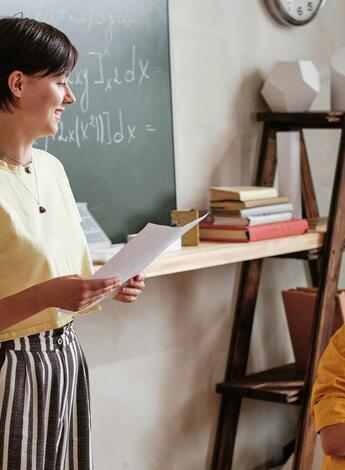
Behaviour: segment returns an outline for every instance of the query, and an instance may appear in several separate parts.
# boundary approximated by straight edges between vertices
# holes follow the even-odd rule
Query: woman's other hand
[[[52,279],[41,284],[43,288],[42,295],[44,299],[45,308],[50,307],[54,307],[66,310],[75,311],[81,310],[90,304],[99,301],[106,295],[116,288],[120,287],[121,284],[118,278],[94,279],[76,275],[69,275]]]
[[[145,287],[145,282],[144,284],[145,276],[141,273],[132,278],[128,281],[125,286],[124,285],[114,297],[113,295],[113,299],[124,303],[130,303],[135,302]]]

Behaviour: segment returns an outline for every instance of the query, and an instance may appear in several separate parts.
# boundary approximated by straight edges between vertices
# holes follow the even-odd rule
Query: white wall
[[[234,265],[147,280],[146,292],[135,305],[105,304],[103,313],[87,317],[78,322],[78,329],[90,365],[94,439],[95,469],[102,470],[209,470],[217,418],[219,399],[215,392],[215,384],[223,379],[235,299],[234,289],[238,280],[239,266]],[[277,60],[312,59],[322,73],[322,91],[314,103],[314,109],[327,109],[329,105],[329,59],[334,49],[345,45],[345,1],[329,0],[321,14],[311,24],[301,28],[285,28],[278,25],[268,15],[263,2],[259,0],[170,0],[170,13],[174,98],[178,207],[207,207],[207,189],[210,184],[252,184],[261,128],[255,121],[255,112],[267,109],[259,94],[263,79]],[[256,371],[291,361],[293,357],[280,295],[281,289],[304,284],[306,280],[302,262],[291,260],[265,260],[251,348],[249,370]],[[291,407],[244,400],[239,427],[233,468],[237,470],[254,470],[268,460],[279,456],[281,446],[293,438],[298,411]],[[326,213],[338,139],[336,132],[310,131],[307,137],[322,213]]]

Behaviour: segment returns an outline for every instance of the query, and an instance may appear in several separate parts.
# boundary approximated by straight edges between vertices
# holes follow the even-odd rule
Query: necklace
[[[32,163],[32,157],[25,163],[24,164],[17,160],[12,157],[11,157],[3,152],[0,152],[0,156],[1,155],[12,161],[21,166],[24,167],[26,173],[31,174],[31,169],[29,165]]]
[[[21,184],[31,196],[35,201],[38,205],[39,211],[42,215],[44,213],[48,210],[40,204],[39,186],[38,185],[37,172],[36,172],[34,160],[31,160],[33,164],[35,178],[36,186],[36,191],[37,197],[35,197],[33,193],[31,191],[16,174],[14,171],[13,174]]]

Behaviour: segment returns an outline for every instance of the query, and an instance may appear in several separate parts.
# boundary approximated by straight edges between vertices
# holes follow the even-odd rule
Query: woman
[[[77,60],[77,51],[64,34],[50,25],[25,18],[0,18],[0,367],[0,469],[5,470],[51,470],[60,469],[87,470],[92,468],[88,378],[87,366],[73,327],[74,312],[83,313],[87,311],[86,307],[121,285],[116,278],[96,280],[90,278],[92,268],[85,238],[81,229],[79,216],[66,174],[59,160],[47,153],[32,147],[36,138],[56,134],[62,113],[67,105],[75,103],[75,98],[67,83],[67,79]],[[113,298],[122,302],[134,302],[144,287],[144,278],[139,274]]]

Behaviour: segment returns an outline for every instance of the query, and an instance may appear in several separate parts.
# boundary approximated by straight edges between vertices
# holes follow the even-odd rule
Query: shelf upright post
[[[229,352],[225,376],[225,380],[230,380],[243,376],[246,371],[256,302],[262,266],[262,258],[244,262],[242,266],[239,293],[235,313]],[[231,468],[235,439],[241,404],[241,397],[234,397],[230,400],[223,396],[221,401],[217,431],[211,470],[223,470]],[[273,186],[277,162],[276,149],[276,133],[269,123],[264,123],[256,180],[255,185]]]
[[[330,339],[335,307],[335,298],[337,290],[345,237],[345,123],[343,119],[336,169],[328,220],[328,228],[325,239],[320,282],[316,302],[312,338],[305,384],[304,396],[301,408],[300,420],[295,451],[295,458],[293,470],[306,470],[310,468],[314,450],[315,436],[312,418],[310,411],[311,391],[316,375],[318,362]]]

